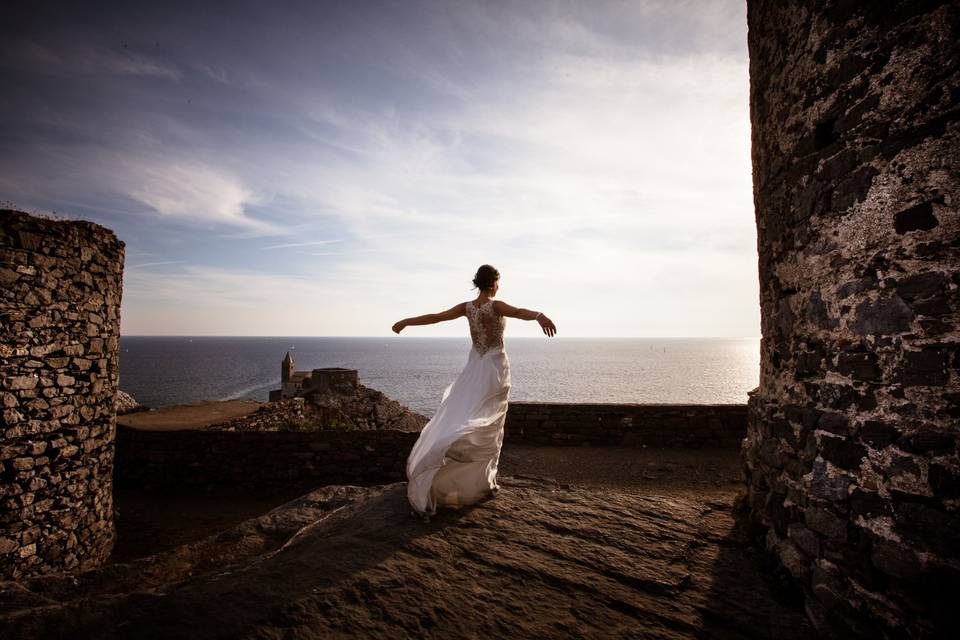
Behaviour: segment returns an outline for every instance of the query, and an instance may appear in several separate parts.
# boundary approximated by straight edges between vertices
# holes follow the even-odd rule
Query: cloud
[[[49,75],[66,76],[73,74],[132,76],[142,76],[178,80],[182,77],[182,73],[176,66],[145,53],[129,49],[125,44],[118,50],[69,38],[59,39],[55,44],[14,36],[4,43],[7,64]]]
[[[343,239],[333,239],[331,240],[323,240],[292,243],[275,245],[264,247],[262,247],[262,250],[272,250],[303,247],[310,246],[326,245],[343,242]]]
[[[0,104],[0,196],[96,217],[116,229],[131,249],[161,257],[177,255],[193,266],[154,264],[129,279],[123,322],[132,331],[165,333],[160,318],[188,332],[239,332],[247,320],[253,333],[380,333],[393,315],[421,313],[470,295],[469,278],[478,263],[493,262],[504,272],[504,295],[511,303],[548,308],[564,321],[566,335],[661,335],[670,331],[756,335],[759,322],[751,184],[744,5],[730,2],[452,3],[412,0],[408,3],[302,3],[296,10],[260,3],[240,6],[228,22],[182,8],[153,5],[81,15],[53,30],[46,19],[23,31],[16,93]],[[180,319],[157,307],[163,300],[173,309],[206,310]],[[722,323],[710,309],[725,309]]]
[[[182,264],[186,261],[179,260],[177,261],[162,261],[143,263],[134,265],[130,265],[126,266],[126,269],[135,269],[158,266],[178,264]]]
[[[275,225],[250,217],[246,212],[246,207],[257,202],[255,194],[234,177],[208,166],[191,162],[182,163],[175,161],[140,162],[127,165],[119,187],[129,197],[146,205],[160,215],[194,223],[239,226],[254,232],[270,234],[280,231]]]

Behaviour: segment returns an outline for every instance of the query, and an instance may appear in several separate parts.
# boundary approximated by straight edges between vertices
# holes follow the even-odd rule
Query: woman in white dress
[[[393,331],[399,333],[408,326],[433,324],[466,316],[473,345],[466,365],[453,383],[445,390],[437,412],[423,429],[407,460],[408,498],[415,511],[428,519],[440,505],[456,507],[473,504],[498,490],[496,479],[510,384],[510,366],[502,341],[506,317],[538,321],[545,335],[554,336],[557,328],[543,313],[514,307],[494,298],[499,288],[499,272],[491,265],[481,265],[472,281],[480,293],[475,300],[458,304],[444,312],[403,319],[392,326]]]

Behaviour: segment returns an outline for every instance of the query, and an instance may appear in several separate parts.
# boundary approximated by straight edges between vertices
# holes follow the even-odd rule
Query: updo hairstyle
[[[475,287],[482,291],[491,289],[496,281],[498,280],[500,275],[498,270],[489,264],[484,264],[479,267],[473,279],[473,283]]]

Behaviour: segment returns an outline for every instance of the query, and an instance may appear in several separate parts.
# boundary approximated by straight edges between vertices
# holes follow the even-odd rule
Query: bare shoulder
[[[500,315],[508,316],[512,316],[517,310],[516,308],[503,301],[495,300],[492,305],[495,312]]]
[[[435,316],[441,321],[452,320],[458,317],[465,315],[465,303],[459,303]]]

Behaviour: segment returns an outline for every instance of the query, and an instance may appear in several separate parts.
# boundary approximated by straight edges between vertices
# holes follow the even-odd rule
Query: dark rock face
[[[804,4],[750,0],[748,6],[754,179],[762,311],[761,384],[751,395],[744,451],[752,519],[765,533],[764,544],[803,587],[809,617],[826,636],[956,637],[958,614],[951,595],[960,592],[957,420],[960,415],[960,272],[960,214],[960,55],[960,5],[954,2],[841,3],[818,0]]]
[[[2,407],[0,467],[0,577],[17,578],[53,571],[73,571],[91,568],[106,560],[113,544],[112,483],[115,418],[114,402],[118,378],[117,357],[124,246],[110,231],[91,223],[44,220],[17,211],[0,210],[0,359],[0,403]]]

